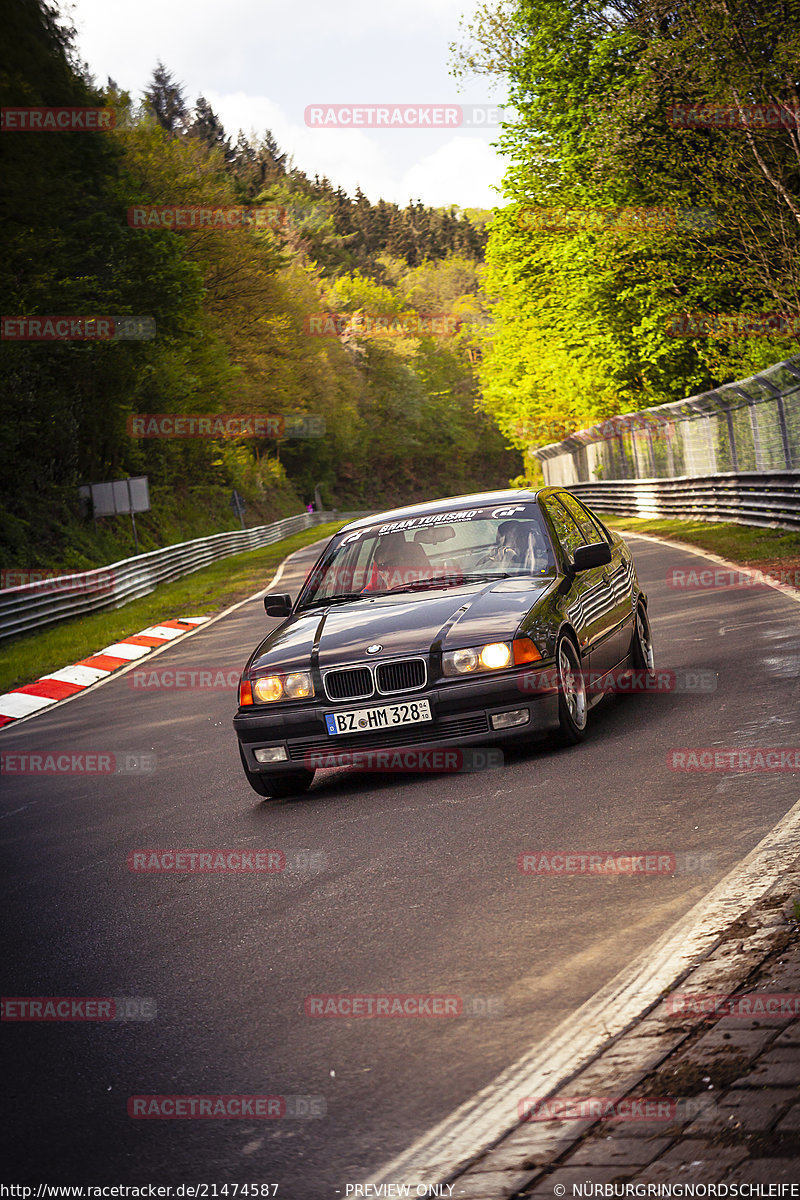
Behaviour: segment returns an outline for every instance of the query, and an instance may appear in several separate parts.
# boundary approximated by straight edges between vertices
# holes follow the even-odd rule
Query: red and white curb
[[[149,627],[86,658],[0,696],[0,728],[75,694],[176,638],[195,629],[210,619],[202,616],[171,620]]]

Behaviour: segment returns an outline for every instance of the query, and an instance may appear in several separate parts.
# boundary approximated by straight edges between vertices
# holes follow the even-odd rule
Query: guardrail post
[[[754,404],[748,403],[748,410],[754,444],[755,466],[757,471],[765,469],[764,457],[763,453],[760,433]]]
[[[792,469],[793,464],[784,403],[781,395],[776,397],[776,405],[782,443],[785,465],[788,470]]]

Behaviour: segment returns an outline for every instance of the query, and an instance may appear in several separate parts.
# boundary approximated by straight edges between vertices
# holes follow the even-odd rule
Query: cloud
[[[489,145],[498,130],[427,130],[311,129],[304,122],[305,106],[316,103],[496,103],[485,80],[475,80],[461,93],[449,72],[449,43],[456,39],[465,0],[405,0],[402,4],[315,0],[293,5],[277,0],[196,0],[190,9],[164,0],[139,0],[132,10],[120,0],[74,0],[73,10],[78,30],[77,49],[101,84],[109,75],[138,99],[159,57],[182,85],[189,105],[204,94],[234,140],[240,129],[259,138],[269,128],[282,148],[308,176],[325,176],[352,194],[359,185],[373,202],[382,197],[403,205],[417,196],[429,205],[489,206],[495,201],[491,186],[502,178],[503,161]]]
[[[313,128],[292,121],[277,104],[265,97],[250,96],[242,92],[225,95],[206,90],[206,97],[233,139],[241,128],[246,135],[260,137],[269,128],[281,149],[292,157],[296,166],[311,176],[325,176],[352,194],[358,186],[375,203],[379,198],[405,205],[414,198],[432,206],[491,207],[501,201],[491,186],[500,184],[504,168],[503,160],[482,136],[407,129],[384,130]],[[446,141],[431,148],[431,138],[447,137]]]
[[[492,185],[499,186],[504,168],[502,159],[492,147],[479,137],[456,136],[426,156],[404,173],[400,182],[400,192],[415,198],[419,196],[426,204],[438,206],[456,204],[462,207],[479,207],[490,208],[502,203],[502,199],[494,190]]]

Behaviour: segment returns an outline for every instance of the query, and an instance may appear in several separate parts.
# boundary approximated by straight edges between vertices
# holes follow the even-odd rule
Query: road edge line
[[[428,1184],[445,1182],[462,1173],[480,1155],[501,1141],[517,1126],[516,1105],[521,1096],[550,1097],[601,1056],[606,1049],[646,1015],[719,944],[726,929],[771,889],[800,852],[800,799],[737,866],[683,916],[622,971],[493,1080],[368,1179],[373,1186],[417,1177]]]
[[[800,589],[778,581],[773,581],[757,567],[750,567],[734,562],[714,553],[680,541],[659,537],[655,535],[623,530],[616,530],[623,539],[630,537],[648,541],[665,547],[673,547],[707,559],[725,567],[754,578],[760,577],[758,582],[763,586],[767,586],[795,600],[800,602]]]

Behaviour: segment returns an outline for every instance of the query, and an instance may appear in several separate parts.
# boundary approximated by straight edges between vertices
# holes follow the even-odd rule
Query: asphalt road
[[[592,712],[590,737],[570,751],[539,745],[507,755],[504,768],[474,775],[361,775],[347,769],[320,772],[308,796],[292,802],[261,802],[243,780],[231,720],[236,701],[231,689],[134,687],[129,673],[0,735],[3,754],[65,752],[113,754],[155,769],[110,775],[4,776],[0,833],[4,858],[2,898],[7,925],[3,995],[153,997],[158,1011],[153,1020],[105,1023],[2,1023],[8,1109],[2,1121],[7,1183],[277,1183],[283,1200],[331,1199],[405,1147],[543,1037],[681,916],[751,849],[796,800],[797,774],[674,773],[666,764],[671,747],[800,746],[798,603],[767,588],[678,592],[666,584],[670,570],[708,565],[684,552],[632,539],[639,574],[648,592],[659,666],[714,671],[716,691],[608,699]],[[325,1116],[271,1120],[132,1120],[126,1113],[130,1095],[301,1095],[325,1100]],[[322,1019],[306,1016],[303,998],[324,993],[431,993],[486,998],[503,1015],[450,1018]],[[156,675],[168,670],[237,672],[269,622],[256,600],[137,668]],[[142,874],[127,869],[129,851],[154,847],[281,849],[295,866],[279,874]],[[675,853],[679,867],[673,874],[627,877],[522,875],[517,856],[534,851]],[[314,552],[305,550],[275,590],[289,589]]]

